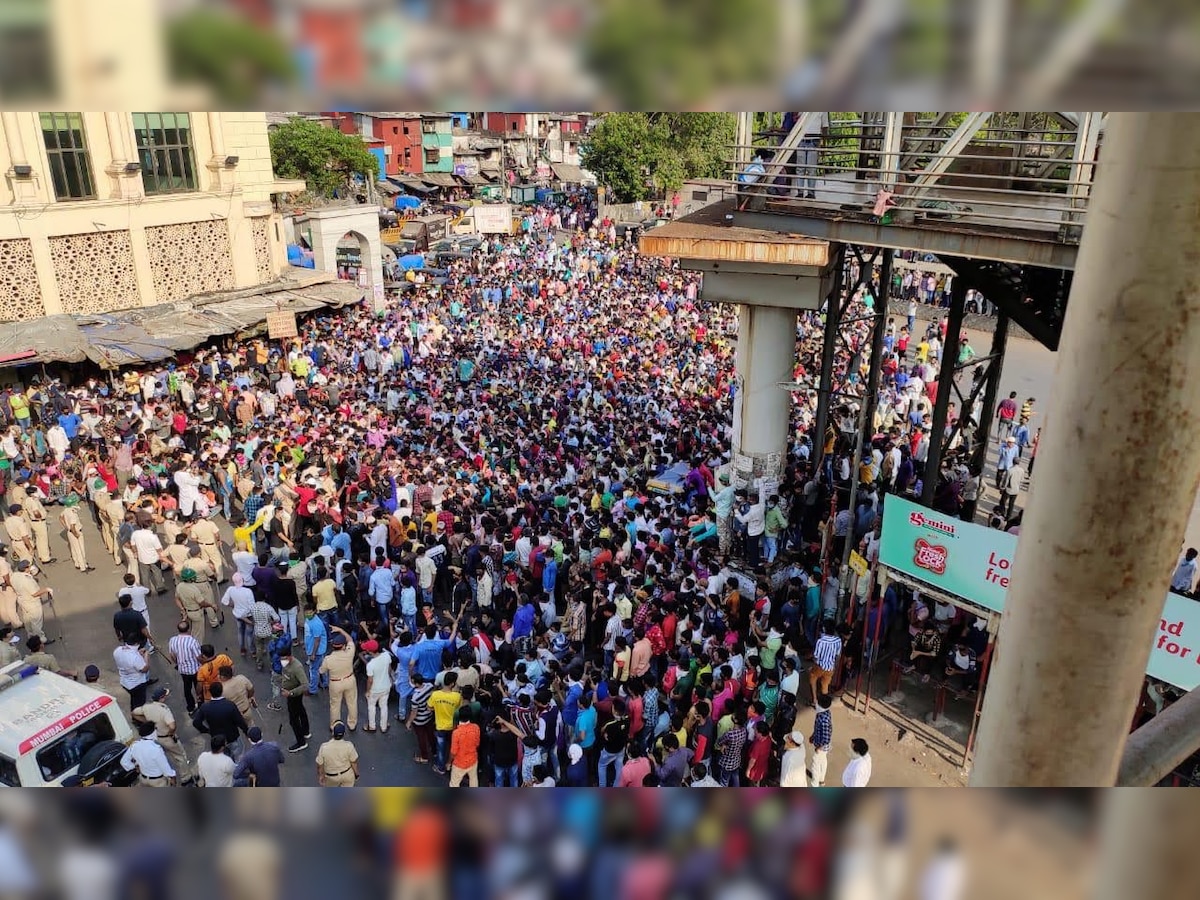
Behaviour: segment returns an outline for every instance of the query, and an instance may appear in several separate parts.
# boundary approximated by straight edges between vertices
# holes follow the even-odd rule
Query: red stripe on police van
[[[51,725],[21,742],[18,748],[18,753],[22,755],[48,743],[56,737],[64,733],[73,726],[114,702],[112,697],[105,695],[96,699],[63,717]]]

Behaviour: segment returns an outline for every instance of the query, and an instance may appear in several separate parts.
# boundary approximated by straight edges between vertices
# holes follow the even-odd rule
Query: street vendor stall
[[[997,650],[997,636],[1012,573],[1018,536],[969,522],[921,506],[900,496],[889,496],[885,499],[877,564],[874,572],[876,589],[868,593],[864,619],[869,622],[875,605],[882,603],[889,583],[897,582],[920,592],[922,596],[948,603],[987,621],[988,642],[985,652],[979,656],[978,691],[963,762],[967,763],[971,757],[989,669]],[[1189,691],[1200,684],[1200,667],[1196,663],[1200,638],[1200,603],[1180,595],[1168,594],[1160,622],[1160,628],[1150,652],[1147,675]],[[871,644],[878,646],[878,625],[883,617],[876,615],[876,634],[864,641],[862,669],[867,670],[866,705],[869,709],[876,653],[867,652]],[[935,702],[935,718],[940,714],[944,696]]]

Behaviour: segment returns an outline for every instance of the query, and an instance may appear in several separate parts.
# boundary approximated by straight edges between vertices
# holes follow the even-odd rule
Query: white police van
[[[0,670],[0,786],[23,787],[54,786],[101,768],[98,761],[103,760],[111,770],[115,753],[135,738],[133,730],[113,697],[90,686],[17,660]]]

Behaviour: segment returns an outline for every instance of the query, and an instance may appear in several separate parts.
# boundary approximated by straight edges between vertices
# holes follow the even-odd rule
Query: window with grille
[[[41,128],[56,198],[60,200],[89,199],[96,196],[81,113],[40,113]]]
[[[425,149],[424,154],[424,160],[427,165],[437,165],[440,161],[440,151],[436,149]]]
[[[191,191],[197,190],[197,184],[189,113],[133,113],[133,119],[144,187],[147,194],[156,194]]]

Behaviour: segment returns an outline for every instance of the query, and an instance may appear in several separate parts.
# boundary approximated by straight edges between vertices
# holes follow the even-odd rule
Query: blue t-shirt
[[[594,706],[587,709],[580,709],[575,724],[575,734],[578,742],[583,749],[587,749],[595,744],[598,718]],[[581,733],[583,737],[578,737]]]
[[[441,639],[424,639],[414,646],[415,668],[427,681],[433,681],[441,670],[443,653],[449,641]]]

